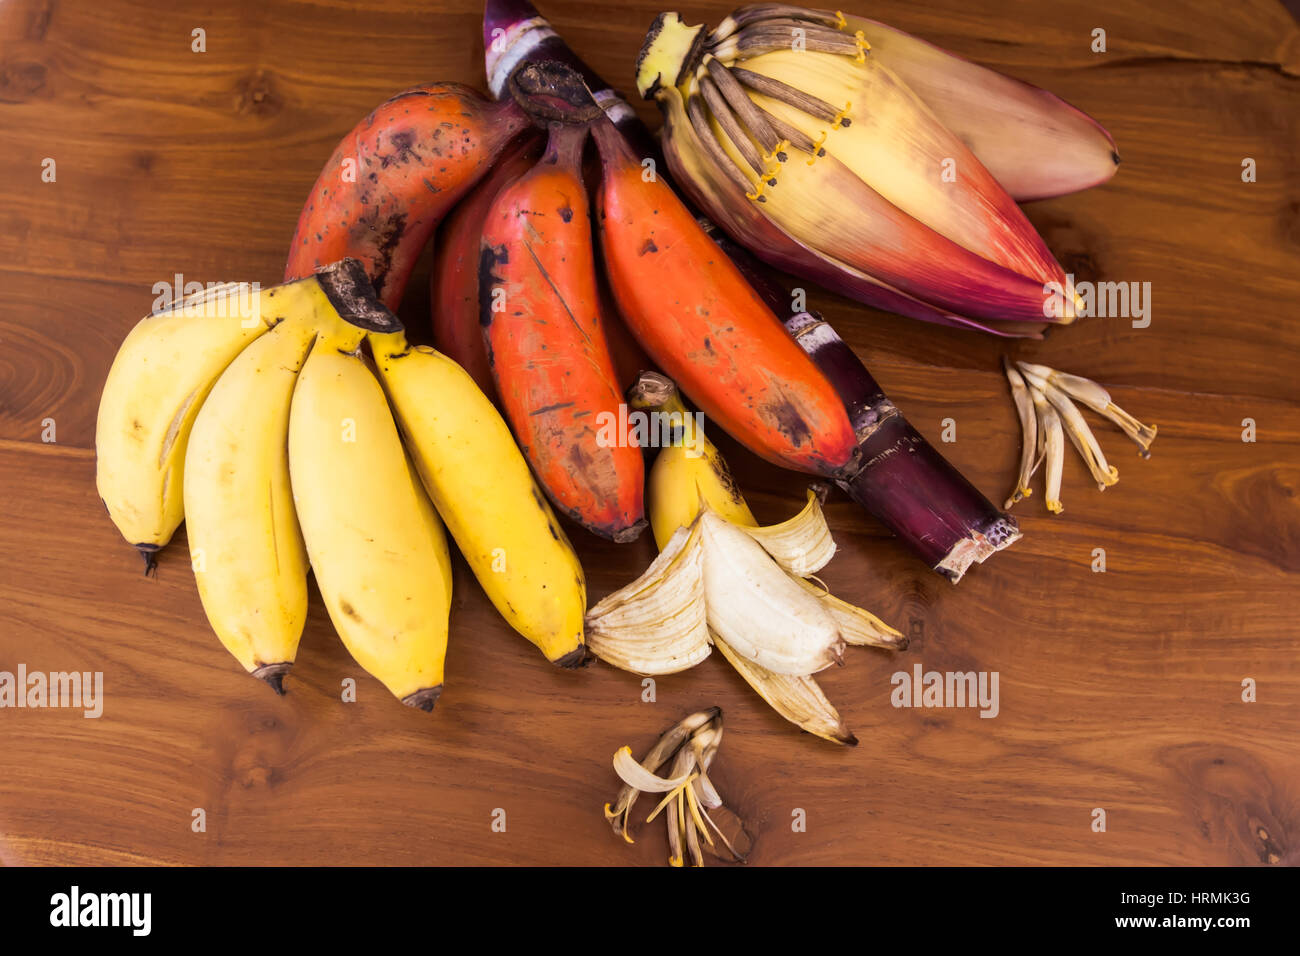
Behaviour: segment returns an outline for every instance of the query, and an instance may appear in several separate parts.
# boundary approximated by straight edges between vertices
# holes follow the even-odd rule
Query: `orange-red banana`
[[[598,268],[598,283],[601,314],[611,355],[616,373],[618,385],[624,394],[635,385],[642,371],[654,370],[654,364],[640,344],[631,333],[622,318],[603,268]]]
[[[302,277],[347,256],[361,260],[385,306],[397,307],[415,261],[442,216],[486,173],[503,147],[530,122],[520,108],[511,101],[492,102],[471,88],[455,83],[437,83],[415,88],[396,95],[373,111],[342,139],[319,176],[305,204],[294,235],[285,272],[286,281]]]
[[[621,314],[646,351],[707,416],[752,451],[770,461],[799,471],[831,474],[850,462],[857,442],[841,398],[725,254],[715,245],[662,178],[647,175],[614,125],[604,119],[593,126],[604,166],[598,212],[605,267]]]
[[[521,137],[508,148],[492,171],[461,201],[439,227],[434,239],[434,256],[430,279],[431,314],[434,343],[439,351],[455,360],[495,404],[498,400],[480,322],[478,271],[483,227],[490,205],[502,188],[515,182],[535,164],[545,146],[545,138]],[[604,327],[619,386],[625,390],[636,382],[641,372],[652,368],[650,359],[621,321],[607,281],[598,268],[598,283]],[[599,179],[598,161],[583,169],[593,182]]]
[[[494,199],[503,188],[514,183],[535,165],[543,150],[544,138],[522,137],[509,147],[498,163],[473,191],[460,202],[438,229],[434,241],[434,256],[430,277],[431,320],[435,347],[467,371],[485,395],[496,402],[497,396],[480,323],[478,267],[483,226]]]
[[[496,195],[484,224],[479,268],[481,320],[490,363],[503,409],[539,481],[559,509],[595,533],[617,541],[633,540],[644,528],[643,503],[644,469],[641,451],[627,439],[627,415],[620,415],[621,397],[600,310],[589,207],[580,169],[586,127],[553,123],[545,156],[531,171]]]

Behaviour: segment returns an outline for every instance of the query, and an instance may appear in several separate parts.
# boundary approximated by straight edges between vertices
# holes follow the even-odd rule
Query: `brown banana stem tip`
[[[629,543],[636,540],[648,526],[647,520],[642,518],[632,525],[614,533],[611,538],[615,543]]]
[[[152,575],[156,577],[157,569],[157,553],[161,550],[161,546],[154,544],[136,544],[135,547],[143,559],[144,563],[144,574],[146,577]]]
[[[441,684],[434,687],[424,688],[413,693],[402,699],[402,703],[425,712],[432,712],[436,703],[442,693],[443,687]]]
[[[261,665],[251,672],[253,677],[264,681],[280,696],[284,696],[286,692],[283,685],[284,678],[292,667],[292,662],[281,662],[277,663]]]
[[[379,299],[361,262],[352,258],[345,258],[318,271],[316,275],[322,289],[331,303],[342,318],[354,326],[370,331],[381,333],[390,333],[404,330],[402,323]]]
[[[654,371],[643,371],[637,381],[628,391],[627,396],[629,406],[639,410],[647,410],[659,408],[671,399],[677,392],[675,383],[666,376]]]
[[[551,121],[576,124],[591,122],[603,115],[603,110],[594,98],[580,74],[571,67],[557,60],[527,63],[513,73],[508,82],[508,89],[515,102],[536,121]]]
[[[581,646],[568,653],[552,662],[558,667],[566,669],[579,669],[587,666],[595,659],[585,646]]]

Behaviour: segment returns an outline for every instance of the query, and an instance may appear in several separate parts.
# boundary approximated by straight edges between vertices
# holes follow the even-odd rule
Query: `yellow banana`
[[[672,444],[661,448],[650,471],[648,482],[649,517],[657,545],[662,551],[679,527],[690,527],[699,511],[701,499],[716,512],[737,525],[752,527],[757,524],[723,458],[683,404],[673,382],[656,372],[643,372],[629,397],[629,403],[638,410],[673,416]]]
[[[442,526],[406,455],[382,388],[355,348],[357,344],[322,340],[307,359],[297,382],[289,418],[289,463],[294,499],[315,576],[333,624],[353,658],[405,704],[430,712],[441,693],[451,597],[450,559]]]
[[[96,429],[96,476],[98,492],[123,537],[143,553],[148,567],[152,567],[154,553],[167,544],[184,517],[183,478],[186,451],[193,423],[212,387],[233,359],[247,346],[276,323],[276,318],[294,309],[315,293],[316,280],[309,279],[261,291],[234,284],[216,287],[142,319],[124,340],[110,369],[101,398]]]
[[[582,567],[500,413],[459,364],[429,347],[409,345],[401,332],[369,337],[380,377],[423,484],[486,594],[509,624],[559,666],[577,666],[585,660],[583,616],[587,605]]]
[[[294,659],[305,619],[307,603],[307,560],[292,497],[286,451],[290,406],[297,375],[322,325],[333,324],[339,332],[345,328],[315,276],[294,285],[295,302],[274,329],[245,348],[219,378],[194,421],[184,471],[184,505],[192,563],[205,613],[222,643],[247,670],[283,694],[282,682]],[[365,332],[346,325],[357,342]]]
[[[800,579],[786,572],[754,538],[708,509],[700,517],[705,599],[709,628],[740,655],[774,673],[795,677],[810,675],[842,661],[845,643],[838,624],[818,599],[800,586]]]

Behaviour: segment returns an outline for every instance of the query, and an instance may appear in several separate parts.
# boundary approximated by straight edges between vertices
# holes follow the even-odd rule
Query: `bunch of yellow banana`
[[[460,366],[429,348],[408,346],[398,319],[379,302],[360,264],[349,258],[312,276],[262,291],[220,287],[142,319],[120,347],[101,397],[96,438],[98,491],[118,529],[146,558],[148,567],[184,519],[203,609],[219,638],[245,669],[283,694],[283,679],[294,660],[306,617],[308,570],[314,573],[332,621],[352,656],[404,703],[428,711],[441,693],[451,595],[450,558],[440,513],[481,585],[509,623],[562,667],[582,663],[585,586],[580,565],[499,413]]]
[[[907,639],[871,613],[834,597],[813,577],[836,553],[816,489],[810,490],[806,506],[795,517],[775,525],[758,526],[720,454],[687,413],[672,382],[657,373],[646,372],[631,392],[630,405],[664,414],[683,424],[656,457],[649,479],[649,520],[661,553],[637,580],[601,600],[586,615],[590,650],[610,664],[639,674],[662,675],[688,669],[708,657],[714,645],[776,711],[809,732],[842,743],[857,742],[811,676],[832,664],[841,664],[846,644],[902,649]]]
[[[1138,445],[1140,455],[1148,459],[1150,446],[1157,434],[1157,426],[1146,426],[1114,403],[1106,390],[1094,381],[1037,364],[1011,361],[1004,357],[1003,363],[1022,428],[1022,449],[1016,486],[1003,507],[1007,508],[1033,493],[1028,484],[1040,464],[1046,463],[1045,506],[1053,515],[1064,512],[1060,497],[1063,469],[1065,437],[1067,433],[1101,491],[1118,482],[1118,470],[1110,464],[1075,402],[1081,403],[1114,423]]]

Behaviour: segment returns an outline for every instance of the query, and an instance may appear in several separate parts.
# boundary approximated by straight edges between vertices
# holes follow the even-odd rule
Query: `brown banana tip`
[[[443,685],[421,689],[401,699],[403,704],[418,709],[427,713],[432,711],[443,690]]]
[[[511,74],[508,83],[510,95],[522,110],[535,119],[580,124],[589,123],[604,115],[604,111],[596,101],[581,75],[570,66],[556,59],[526,63]]]
[[[252,673],[252,676],[264,681],[280,696],[284,696],[286,692],[283,685],[284,678],[292,667],[292,662],[280,662],[258,666]]]
[[[859,742],[858,738],[850,731],[845,731],[845,736],[835,738],[847,746],[855,747],[858,746]]]
[[[384,333],[403,331],[402,322],[380,301],[362,262],[352,258],[346,258],[319,269],[315,274],[322,290],[341,318],[353,325],[371,332]]]
[[[646,519],[642,518],[632,525],[628,527],[615,532],[612,536],[612,540],[616,543],[628,543],[637,539],[644,531],[648,525]]]
[[[818,475],[838,483],[853,483],[866,467],[866,462],[862,454],[861,445],[855,445],[848,457],[843,463],[837,466],[832,466],[828,463],[818,471]]]
[[[594,658],[584,644],[551,662],[558,667],[566,669],[579,669],[587,666]]]
[[[638,408],[656,408],[662,405],[676,393],[676,385],[672,380],[659,372],[642,370],[634,385],[630,387],[627,393],[628,403]]]
[[[156,577],[157,563],[157,554],[161,549],[161,545],[151,544],[136,544],[135,547],[143,559],[144,563],[144,574],[147,578],[151,574]]]
[[[1118,167],[1121,163],[1121,158],[1119,154],[1116,150],[1112,150],[1112,159],[1115,166]]]

